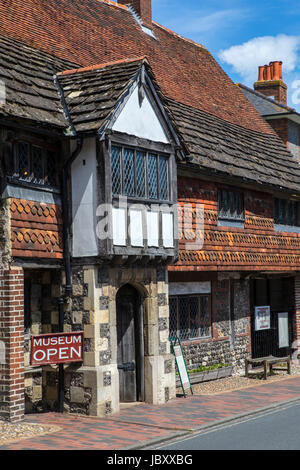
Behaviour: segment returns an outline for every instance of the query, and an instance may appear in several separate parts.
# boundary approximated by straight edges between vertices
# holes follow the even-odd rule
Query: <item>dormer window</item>
[[[169,156],[164,154],[126,147],[114,145],[112,145],[111,150],[112,192],[114,196],[126,196],[130,198],[138,198],[156,201],[154,200],[167,201],[170,199],[169,178]]]

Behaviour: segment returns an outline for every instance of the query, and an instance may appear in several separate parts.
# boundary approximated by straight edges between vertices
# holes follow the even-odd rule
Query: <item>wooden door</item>
[[[139,400],[143,401],[143,345],[141,305],[140,297],[136,289],[129,285],[125,285],[119,291],[117,295],[117,361],[119,373],[120,398],[120,402],[134,402]]]
[[[254,358],[265,357],[271,355],[277,357],[282,357],[290,354],[290,349],[293,339],[293,297],[292,292],[293,284],[293,280],[289,278],[276,278],[272,279],[254,279],[251,283],[251,298],[252,302],[251,325],[252,357]],[[255,306],[270,306],[270,328],[265,330],[259,331],[255,331]],[[289,347],[283,348],[279,348],[278,315],[279,312],[288,312]]]

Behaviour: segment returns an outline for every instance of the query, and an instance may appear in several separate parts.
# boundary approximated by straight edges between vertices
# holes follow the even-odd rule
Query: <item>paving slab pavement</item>
[[[195,431],[262,410],[278,406],[285,402],[300,400],[300,376],[264,383],[243,389],[226,392],[216,395],[197,395],[185,397],[178,397],[164,405],[139,404],[122,409],[119,414],[105,419],[66,414],[49,413],[26,415],[26,423],[38,423],[44,425],[58,426],[60,430],[54,433],[38,436],[9,443],[0,446],[0,450],[126,450],[138,449],[151,446],[160,442]]]

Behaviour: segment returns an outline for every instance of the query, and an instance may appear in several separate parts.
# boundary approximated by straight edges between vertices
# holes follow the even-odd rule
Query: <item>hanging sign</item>
[[[270,329],[270,306],[258,306],[256,307],[255,308],[255,330],[258,331],[269,329]]]
[[[282,312],[278,313],[278,330],[279,344],[279,348],[282,348],[289,347],[289,338],[288,317],[288,312]]]
[[[31,365],[61,364],[64,363],[79,362],[83,362],[84,346],[84,334],[81,330],[80,332],[45,334],[31,337]]]
[[[189,377],[187,370],[186,364],[184,358],[183,352],[180,341],[178,337],[174,337],[176,338],[170,338],[171,346],[172,351],[175,357],[176,364],[184,396],[186,396],[185,390],[190,389],[192,394],[193,392]]]

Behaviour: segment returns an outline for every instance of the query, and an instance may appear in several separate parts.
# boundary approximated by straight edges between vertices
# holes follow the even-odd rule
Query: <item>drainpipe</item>
[[[72,292],[71,277],[71,265],[70,242],[70,238],[69,209],[69,204],[67,186],[67,178],[68,172],[72,164],[79,154],[82,148],[83,141],[82,138],[78,138],[76,148],[64,165],[62,171],[61,191],[62,199],[63,234],[64,254],[64,259],[66,282],[65,290],[62,296],[58,299],[59,317],[59,332],[63,332],[64,324],[64,303],[66,299],[70,297]],[[59,374],[58,381],[59,395],[58,399],[59,407],[59,412],[64,413],[64,365],[59,363]]]
[[[67,178],[68,172],[72,164],[82,150],[83,141],[82,138],[78,138],[76,147],[74,151],[64,165],[62,171],[62,183],[61,187],[62,199],[63,230],[64,252],[64,259],[66,279],[65,293],[64,294],[65,298],[69,297],[72,291],[71,280],[71,268],[70,241],[70,236],[69,211],[69,206],[67,186]]]

